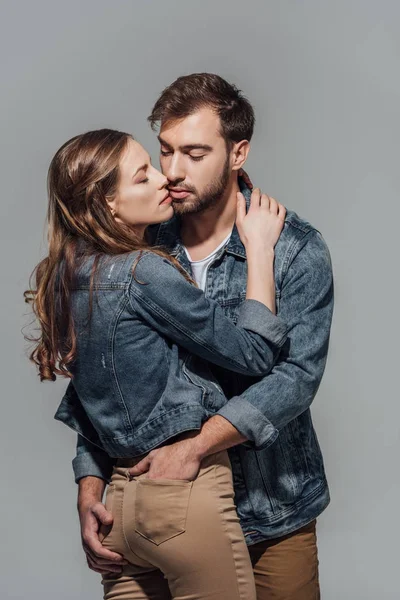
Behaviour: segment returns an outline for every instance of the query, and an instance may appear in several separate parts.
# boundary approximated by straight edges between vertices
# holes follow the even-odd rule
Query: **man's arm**
[[[77,505],[80,523],[82,544],[87,560],[88,566],[93,570],[101,574],[120,573],[121,567],[125,562],[122,556],[103,547],[101,543],[101,526],[110,526],[113,521],[112,513],[107,511],[102,501],[106,484],[110,479],[115,459],[111,458],[107,453],[78,434],[76,455],[73,461],[75,480],[78,484],[78,498]]]
[[[301,247],[289,267],[283,282],[278,313],[289,325],[288,339],[282,348],[278,361],[269,375],[247,389],[241,396],[233,398],[219,410],[218,414],[226,419],[245,437],[252,442],[256,449],[268,447],[275,439],[279,431],[292,420],[309,408],[318,390],[326,364],[333,309],[333,279],[331,262],[328,248],[319,232],[312,230],[305,237],[301,243]]]
[[[115,464],[115,459],[111,457],[103,450],[99,447],[93,444],[85,438],[78,434],[77,438],[76,455],[72,462],[73,469],[76,483],[78,483],[82,477],[94,477],[99,478],[108,483],[110,480],[114,464]]]
[[[101,543],[101,534],[100,530],[101,526],[111,526],[113,519],[112,514],[106,510],[105,506],[101,502],[105,486],[105,481],[97,477],[88,476],[79,480],[78,508],[81,530],[82,545],[87,559],[88,566],[93,570],[101,574],[116,573],[120,573],[122,569],[122,565],[127,563],[122,556],[103,547]]]
[[[286,273],[282,287],[279,309],[279,314],[289,325],[289,337],[281,351],[278,363],[266,377],[251,386],[241,395],[230,400],[212,417],[204,424],[200,432],[169,446],[155,450],[130,471],[134,476],[149,469],[149,477],[191,478],[196,476],[196,467],[203,457],[246,441],[253,447],[260,449],[271,445],[279,434],[279,430],[309,407],[318,389],[326,363],[333,308],[333,282],[331,262],[328,249],[321,235],[313,229],[304,238]]]

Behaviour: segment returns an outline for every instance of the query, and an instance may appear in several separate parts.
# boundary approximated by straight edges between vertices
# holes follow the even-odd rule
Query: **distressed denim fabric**
[[[218,303],[205,297],[202,291],[187,280],[169,260],[152,252],[133,252],[113,257],[108,256],[100,259],[95,279],[92,312],[89,319],[90,280],[94,258],[87,258],[79,269],[73,286],[71,307],[77,339],[77,358],[71,368],[73,375],[73,386],[79,397],[80,404],[75,403],[70,389],[57,412],[56,417],[102,448],[112,457],[133,457],[143,454],[181,432],[201,427],[202,422],[227,402],[220,387],[209,371],[207,361],[241,374],[264,375],[270,371],[286,338],[287,325],[263,304],[253,300],[246,300],[240,308],[237,326],[228,318]],[[278,434],[270,423],[271,437]]]
[[[322,455],[311,417],[310,406],[317,392],[325,368],[334,301],[332,268],[328,248],[320,233],[309,223],[288,209],[284,229],[275,248],[275,283],[278,314],[288,326],[288,337],[281,347],[276,363],[268,375],[257,378],[230,372],[220,367],[212,366],[213,375],[229,401],[215,411],[231,422],[250,441],[229,450],[233,473],[237,509],[248,544],[285,535],[309,523],[325,509],[330,500]],[[227,317],[238,324],[246,293],[247,268],[245,251],[235,227],[227,245],[221,250],[208,270],[205,295],[218,303]],[[109,480],[114,461],[103,451],[78,435],[77,454],[73,462],[76,481],[89,474]],[[179,235],[179,220],[175,218],[160,226],[155,233],[155,243],[166,247],[190,274],[190,266]],[[250,191],[241,183],[242,189],[249,203]]]

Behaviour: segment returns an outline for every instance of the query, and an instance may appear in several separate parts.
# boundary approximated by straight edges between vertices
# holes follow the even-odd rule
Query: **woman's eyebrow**
[[[137,169],[133,175],[134,178],[138,173],[139,171],[147,169],[148,165],[146,162],[145,164],[141,166]]]

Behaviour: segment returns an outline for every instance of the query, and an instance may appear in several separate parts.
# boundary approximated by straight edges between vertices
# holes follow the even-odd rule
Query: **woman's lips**
[[[171,203],[172,201],[172,199],[169,193],[160,203],[161,204],[167,203]]]
[[[170,189],[170,195],[171,195],[173,199],[184,199],[190,195],[190,192],[186,190],[176,190]]]

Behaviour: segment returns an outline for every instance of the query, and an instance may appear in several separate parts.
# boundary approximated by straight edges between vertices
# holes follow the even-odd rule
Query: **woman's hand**
[[[246,251],[253,250],[257,252],[273,252],[275,246],[283,229],[286,213],[285,207],[270,196],[261,193],[260,188],[255,188],[252,193],[248,212],[246,214],[246,201],[242,193],[237,194],[238,200],[237,209],[236,224],[241,240],[245,247]]]

